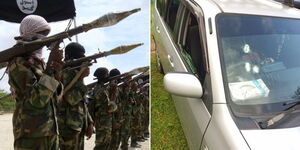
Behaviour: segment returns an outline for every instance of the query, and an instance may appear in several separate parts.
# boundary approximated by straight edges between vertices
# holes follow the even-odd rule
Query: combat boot
[[[136,148],[140,148],[141,147],[140,143],[139,145],[135,139],[131,141],[131,147]]]
[[[121,147],[121,150],[128,150],[128,146],[123,146],[125,147]]]
[[[147,138],[143,136],[142,137],[144,141],[147,141]]]
[[[144,138],[149,138],[149,132],[145,132],[144,134]]]
[[[139,142],[144,142],[146,140],[144,138],[140,137],[138,137],[137,140]]]

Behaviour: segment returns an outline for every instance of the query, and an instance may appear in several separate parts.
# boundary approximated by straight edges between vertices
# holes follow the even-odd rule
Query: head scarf
[[[38,34],[38,32],[45,31],[45,30],[49,30],[50,32],[50,27],[48,23],[43,17],[36,15],[27,15],[21,22],[19,32],[20,32],[20,36],[19,37],[23,40],[34,40],[31,38],[40,38],[38,37],[42,34]]]
[[[42,31],[49,30],[50,32],[50,27],[48,23],[43,17],[36,15],[27,15],[21,22],[19,32],[20,32],[20,36],[14,38],[19,41],[32,41],[38,39],[40,39],[48,35],[44,35],[37,33]],[[41,49],[34,52],[33,55],[39,58],[41,58],[42,54],[42,49]]]

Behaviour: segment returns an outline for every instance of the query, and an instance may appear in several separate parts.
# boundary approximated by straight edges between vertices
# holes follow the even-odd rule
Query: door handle
[[[168,59],[172,67],[174,68],[174,65],[172,56],[168,55]]]
[[[159,34],[160,32],[160,30],[158,26],[156,26],[156,30]]]

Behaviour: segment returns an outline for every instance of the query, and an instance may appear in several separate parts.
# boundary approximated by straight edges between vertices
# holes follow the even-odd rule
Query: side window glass
[[[206,72],[205,67],[204,51],[200,34],[198,21],[194,15],[188,11],[187,10],[185,16],[184,14],[183,23],[180,32],[181,35],[179,41],[178,45],[181,49],[181,51],[182,55],[188,66],[192,72],[193,73],[197,75],[200,80],[200,81],[203,85],[204,81]]]
[[[167,6],[166,18],[165,19],[166,22],[169,26],[172,32],[174,31],[175,22],[176,20],[177,13],[179,6],[179,2],[180,4],[179,0],[169,0],[169,2]]]
[[[159,12],[162,17],[163,18],[164,18],[166,13],[167,7],[167,5],[168,1],[171,1],[169,0],[157,0],[156,4],[158,5],[156,6]]]
[[[182,20],[182,24],[179,31],[179,37],[177,45],[179,47],[181,55],[188,68],[189,68],[191,72],[197,76],[202,85],[204,92],[202,99],[206,107],[211,114],[212,112],[212,101],[213,103],[211,88],[211,80],[210,75],[206,69],[205,65],[206,63],[203,41],[202,36],[200,36],[202,31],[201,30],[200,25],[195,15],[192,14],[188,8],[185,8]]]

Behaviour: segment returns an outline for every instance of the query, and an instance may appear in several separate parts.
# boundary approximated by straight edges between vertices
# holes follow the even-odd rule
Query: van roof
[[[212,0],[220,9],[222,12],[227,13],[232,13],[251,14],[255,15],[272,16],[280,17],[295,18],[300,18],[300,9],[294,8],[281,3],[274,0]]]

